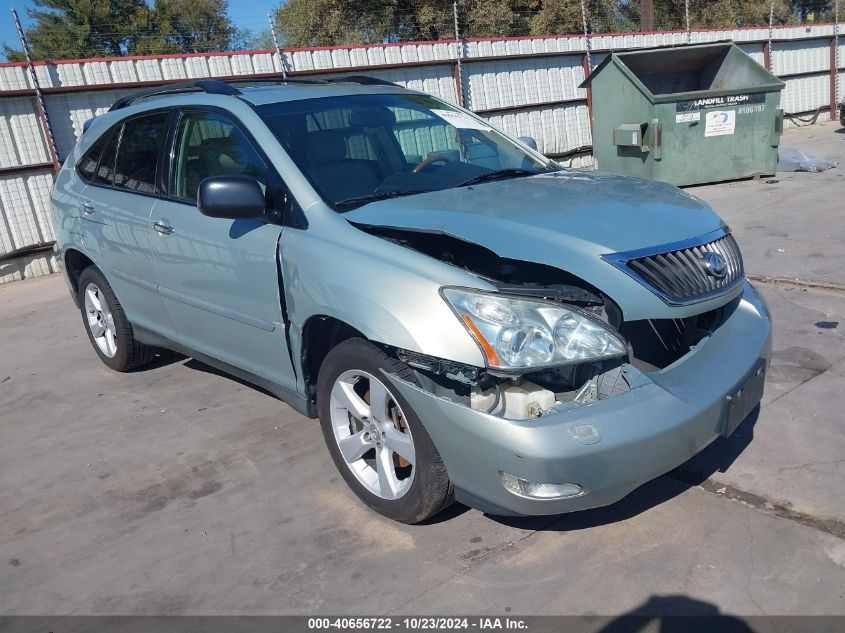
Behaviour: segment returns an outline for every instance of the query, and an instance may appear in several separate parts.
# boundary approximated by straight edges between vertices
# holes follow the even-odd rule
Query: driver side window
[[[266,190],[267,166],[240,128],[229,118],[220,113],[188,111],[181,116],[176,137],[176,147],[171,184],[171,195],[183,200],[195,203],[199,184],[204,178],[213,176],[242,175],[253,177]]]

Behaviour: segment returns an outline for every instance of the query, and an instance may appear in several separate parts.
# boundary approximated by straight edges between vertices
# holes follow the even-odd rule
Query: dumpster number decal
[[[735,131],[736,115],[736,110],[727,110],[725,111],[712,111],[706,112],[705,119],[705,137],[709,137],[727,135],[733,135]]]

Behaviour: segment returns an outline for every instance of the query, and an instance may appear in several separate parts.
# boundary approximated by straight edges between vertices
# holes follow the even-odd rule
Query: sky
[[[230,16],[236,25],[241,28],[247,28],[259,31],[268,28],[267,13],[279,4],[279,0],[230,0],[229,12]],[[24,0],[0,0],[0,49],[4,43],[18,49],[20,45],[11,14],[12,7],[16,9],[25,27],[29,22],[26,16],[26,8],[31,6],[31,3]],[[0,54],[0,60],[4,59]]]

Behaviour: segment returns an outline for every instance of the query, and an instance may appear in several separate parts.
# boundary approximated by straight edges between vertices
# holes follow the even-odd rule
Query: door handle
[[[88,202],[84,202],[82,203],[81,203],[80,207],[84,213],[89,214],[90,214],[94,213],[95,209],[94,205],[92,203]]]
[[[175,231],[174,227],[165,224],[160,221],[153,222],[153,227],[155,231],[162,235],[172,235]]]

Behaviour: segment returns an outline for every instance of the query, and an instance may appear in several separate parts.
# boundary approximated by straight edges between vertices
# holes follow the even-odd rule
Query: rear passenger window
[[[153,193],[157,192],[156,181],[156,172],[160,152],[165,143],[169,113],[162,112],[129,120],[124,125],[119,144],[114,171],[114,186],[142,193]]]
[[[89,183],[94,181],[98,166],[104,149],[108,143],[112,135],[111,131],[107,131],[96,140],[76,166],[78,173],[82,179]]]

